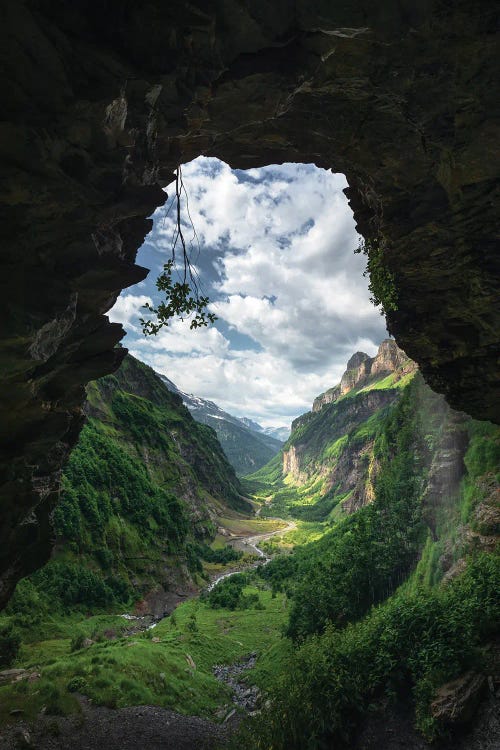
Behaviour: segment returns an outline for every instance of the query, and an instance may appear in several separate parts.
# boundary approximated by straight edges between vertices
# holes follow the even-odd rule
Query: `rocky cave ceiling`
[[[43,563],[51,550],[50,512],[56,502],[59,472],[81,428],[85,382],[116,369],[125,351],[114,348],[123,331],[104,317],[122,288],[141,280],[147,272],[134,264],[136,252],[152,223],[146,218],[166,198],[160,187],[168,183],[176,166],[201,154],[217,156],[234,167],[245,168],[287,161],[308,162],[346,174],[350,186],[348,195],[360,233],[385,244],[384,262],[397,281],[398,310],[389,313],[388,324],[399,345],[417,362],[432,388],[445,394],[451,405],[481,419],[498,420],[498,258],[495,236],[498,199],[497,41],[495,3],[394,0],[335,2],[331,0],[215,0],[204,2],[53,0],[4,0],[1,11],[2,119],[0,125],[2,216],[1,326],[2,432],[0,439],[0,487],[2,522],[0,533],[0,601],[5,601],[17,579]]]

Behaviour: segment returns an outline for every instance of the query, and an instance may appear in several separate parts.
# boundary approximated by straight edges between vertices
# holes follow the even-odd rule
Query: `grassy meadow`
[[[213,675],[214,665],[236,663],[255,651],[259,656],[255,670],[249,670],[245,679],[265,687],[274,671],[276,648],[280,643],[282,630],[288,616],[287,599],[283,593],[273,594],[261,581],[255,581],[244,588],[244,595],[258,597],[256,606],[245,609],[212,609],[208,604],[196,598],[180,605],[171,616],[160,622],[155,628],[136,635],[125,635],[124,631],[131,623],[120,617],[107,616],[62,618],[54,627],[54,637],[22,644],[18,660],[11,667],[28,669],[37,678],[0,686],[0,726],[17,719],[19,710],[25,719],[33,719],[44,707],[47,714],[62,715],[79,711],[78,693],[87,696],[94,704],[115,707],[134,705],[158,705],[182,712],[221,720],[232,708],[230,690]],[[75,648],[82,635],[96,641],[87,647]]]

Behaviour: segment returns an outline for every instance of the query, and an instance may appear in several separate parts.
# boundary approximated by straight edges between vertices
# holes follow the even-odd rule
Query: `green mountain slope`
[[[175,384],[163,375],[157,375],[171,391],[179,395],[196,421],[208,425],[215,430],[220,443],[229,461],[239,476],[247,474],[266,464],[282,448],[283,442],[264,430],[256,423],[249,419],[235,417],[222,409],[212,401],[182,392]]]
[[[191,574],[200,568],[196,543],[215,537],[218,516],[227,513],[228,509],[248,509],[248,504],[241,498],[239,483],[212,429],[195,421],[178,396],[168,390],[152,369],[128,355],[117,373],[89,385],[86,408],[88,419],[63,475],[60,501],[53,514],[56,544],[53,560],[31,578],[34,584],[47,595],[69,607],[82,604],[94,607],[105,607],[142,596],[146,598],[145,609],[162,611],[169,601],[169,592],[191,586]]]
[[[216,432],[220,443],[229,461],[240,477],[265,464],[283,447],[281,442],[263,433],[258,433],[242,425],[236,424],[230,421],[216,418],[208,414],[201,416],[197,413],[192,415],[198,420],[212,427]]]
[[[334,520],[344,513],[351,513],[373,499],[373,480],[377,470],[377,464],[373,452],[375,438],[391,409],[397,403],[416,373],[416,367],[391,339],[381,343],[378,354],[373,359],[359,352],[351,357],[341,383],[316,399],[312,410],[292,422],[292,432],[281,453],[263,468],[247,477],[247,488],[272,500],[272,507],[264,509],[263,513],[290,513],[295,517],[310,521]]]

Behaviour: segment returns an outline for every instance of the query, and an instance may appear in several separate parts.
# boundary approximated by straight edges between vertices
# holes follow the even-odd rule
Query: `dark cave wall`
[[[0,534],[0,602],[6,599],[17,579],[42,563],[50,552],[50,511],[57,498],[58,473],[79,433],[84,383],[116,369],[125,351],[114,348],[123,331],[104,317],[122,288],[141,280],[147,272],[134,264],[135,254],[151,224],[146,217],[166,198],[160,187],[168,183],[176,166],[201,154],[217,156],[240,169],[285,161],[309,162],[347,174],[348,194],[361,234],[384,241],[386,266],[395,276],[399,309],[389,314],[388,327],[407,354],[418,362],[430,386],[445,394],[450,404],[477,417],[498,420],[498,259],[495,246],[498,158],[495,82],[498,78],[495,4],[490,2],[353,2],[216,0],[200,3],[7,0],[1,7],[2,120],[0,124],[2,214],[0,375],[1,379],[0,491],[2,519]]]

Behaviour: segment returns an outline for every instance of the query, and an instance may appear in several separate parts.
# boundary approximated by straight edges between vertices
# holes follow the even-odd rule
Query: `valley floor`
[[[282,594],[273,597],[270,590],[249,585],[246,590],[259,602],[258,608],[242,610],[212,609],[195,595],[183,601],[170,615],[155,623],[151,631],[151,617],[118,616],[74,617],[52,624],[58,630],[48,639],[24,644],[15,668],[26,671],[21,681],[2,682],[0,673],[0,722],[5,727],[0,736],[0,748],[69,748],[84,750],[105,747],[110,750],[143,748],[154,749],[215,748],[228,737],[230,728],[239,724],[244,712],[225,683],[214,674],[215,665],[237,663],[252,653],[262,654],[277,644],[287,614],[286,599]],[[279,519],[246,518],[234,512],[229,519],[221,519],[221,544],[229,544],[245,553],[239,563],[207,566],[212,586],[224,577],[254,568],[268,558],[256,545],[294,530],[296,523]],[[75,651],[70,642],[72,635],[83,627],[88,638],[93,630],[105,635],[93,636],[86,647]],[[266,681],[266,669],[259,661],[261,686]],[[252,681],[246,673],[240,683],[244,690]],[[81,681],[83,695],[68,685]],[[56,694],[55,709],[45,709]],[[160,705],[133,705],[142,702]]]
[[[194,597],[178,606],[174,613],[157,623],[153,630],[117,633],[111,641],[102,640],[75,652],[71,650],[68,636],[25,646],[23,666],[42,675],[33,681],[24,680],[25,690],[18,685],[0,687],[0,720],[5,726],[0,735],[0,750],[68,750],[172,750],[217,750],[231,746],[231,738],[248,713],[235,699],[232,689],[219,677],[220,666],[241,663],[251,654],[258,654],[255,667],[237,679],[242,690],[255,685],[258,693],[265,691],[271,677],[286,655],[286,640],[280,637],[288,618],[288,598],[284,592],[273,592],[253,575],[244,590],[246,595],[256,597],[258,607],[245,609],[211,609],[203,598]],[[415,728],[412,716],[389,707],[383,714],[369,714],[349,748],[353,750],[495,750],[500,746],[499,696],[491,694],[482,706],[471,733],[432,745],[427,743]],[[232,545],[246,553],[240,562],[209,571],[212,581],[258,565],[256,545],[262,545],[264,557],[275,552],[288,551],[296,544],[322,535],[326,530],[318,524],[274,518],[246,518],[235,512],[225,522],[219,543]],[[73,703],[66,716],[44,709],[46,701],[51,699],[46,686],[51,685]],[[74,680],[81,681],[86,697],[69,687]]]

